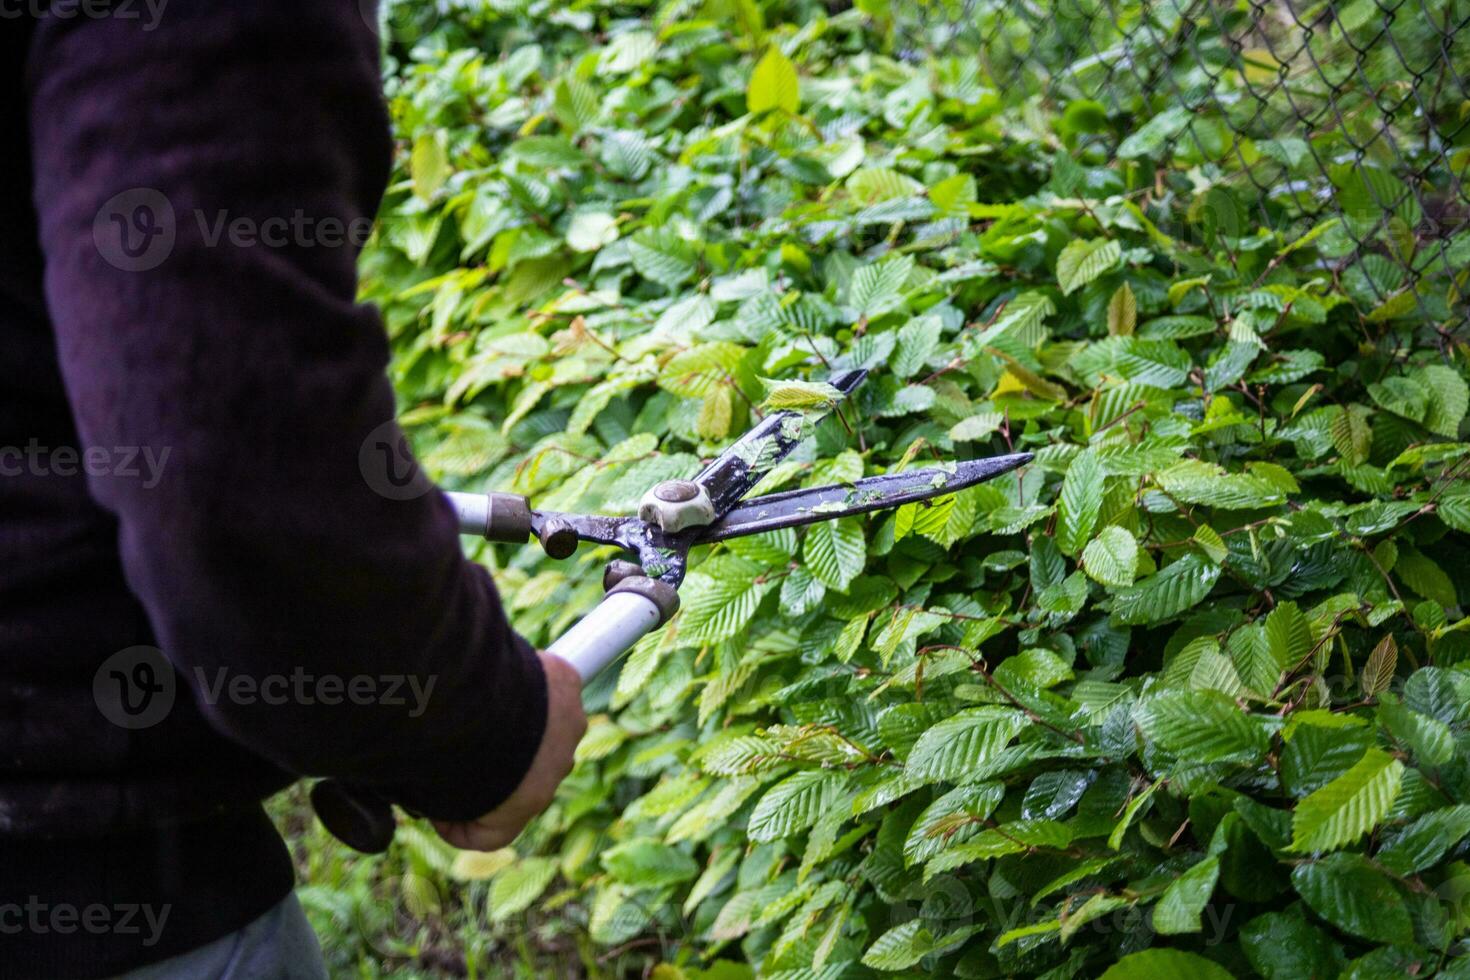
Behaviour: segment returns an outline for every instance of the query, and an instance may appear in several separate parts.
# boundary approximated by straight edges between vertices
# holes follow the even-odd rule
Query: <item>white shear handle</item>
[[[548,652],[558,655],[575,666],[584,684],[661,623],[662,617],[659,607],[651,599],[630,590],[608,593],[597,606],[549,646]]]

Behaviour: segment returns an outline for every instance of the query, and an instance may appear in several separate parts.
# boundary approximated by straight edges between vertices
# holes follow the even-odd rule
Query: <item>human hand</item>
[[[454,822],[433,821],[434,828],[449,843],[461,849],[489,851],[506,847],[533,818],[549,806],[559,785],[573,767],[575,749],[587,729],[587,720],[581,702],[582,682],[575,668],[556,654],[541,652],[540,656],[546,676],[548,695],[548,718],[542,740],[528,771],[511,795],[495,809],[474,820]]]

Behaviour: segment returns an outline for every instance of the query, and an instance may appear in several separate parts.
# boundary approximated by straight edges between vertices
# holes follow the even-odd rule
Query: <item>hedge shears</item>
[[[1021,467],[1034,457],[1026,452],[943,464],[860,479],[854,482],[761,495],[747,499],[746,495],[808,435],[816,422],[863,381],[866,370],[838,371],[828,379],[830,402],[811,410],[782,409],[768,414],[691,479],[662,481],[644,493],[635,518],[537,511],[524,496],[508,493],[447,493],[459,517],[461,532],[495,542],[523,544],[535,537],[550,558],[568,559],[582,542],[620,548],[629,557],[612,561],[604,571],[604,599],[547,648],[572,664],[585,683],[650,632],[667,623],[677,610],[689,553],[696,546],[923,502],[955,493]],[[389,803],[371,791],[325,779],[312,788],[312,802],[325,827],[350,847],[368,853],[382,852],[391,844],[395,823]]]

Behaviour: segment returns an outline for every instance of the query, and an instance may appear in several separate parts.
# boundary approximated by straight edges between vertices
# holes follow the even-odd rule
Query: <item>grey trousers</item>
[[[327,974],[319,943],[293,893],[272,909],[246,926],[207,945],[161,962],[122,975],[116,980],[326,980]]]

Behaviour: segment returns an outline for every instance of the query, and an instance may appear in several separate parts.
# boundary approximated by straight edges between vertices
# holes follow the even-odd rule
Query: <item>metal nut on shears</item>
[[[575,527],[567,520],[560,518],[550,518],[543,523],[537,533],[538,539],[547,555],[554,559],[566,559],[576,552],[579,539]]]
[[[637,516],[646,523],[657,526],[666,533],[676,533],[687,528],[708,525],[716,519],[714,506],[704,486],[689,480],[670,480],[656,485],[644,495],[640,502]]]
[[[625,579],[644,574],[642,567],[634,562],[618,559],[610,562],[604,569],[603,583],[604,591],[610,591],[618,584]]]

